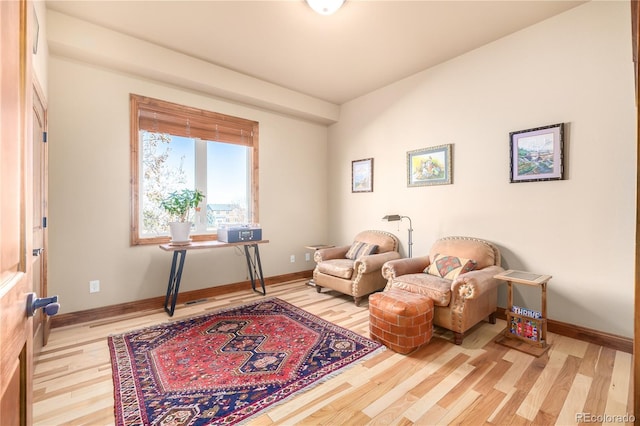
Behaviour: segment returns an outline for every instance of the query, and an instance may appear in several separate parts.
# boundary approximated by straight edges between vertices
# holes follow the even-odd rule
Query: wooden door
[[[634,375],[633,386],[634,413],[636,418],[640,418],[640,191],[640,108],[640,68],[639,64],[640,48],[640,7],[637,0],[631,0],[632,34],[632,53],[634,64],[635,86],[636,112],[636,142],[637,146],[636,173],[636,232],[635,255],[635,284],[634,327],[633,366]]]
[[[27,0],[14,1],[0,1],[0,90],[0,425],[29,425],[32,421],[32,332],[33,320],[26,315],[26,298],[32,287],[31,257],[32,243],[32,197],[25,194],[31,194],[32,167],[31,152],[31,52],[28,48],[32,6]]]
[[[46,141],[46,112],[42,95],[38,85],[34,83],[32,121],[33,131],[32,135],[33,179],[33,250],[32,255],[33,291],[39,297],[47,297],[47,278],[46,273],[48,248],[46,223],[47,211],[47,195],[48,151]],[[33,326],[34,336],[34,355],[39,353],[42,346],[46,345],[50,329],[49,318],[41,308],[35,313]]]

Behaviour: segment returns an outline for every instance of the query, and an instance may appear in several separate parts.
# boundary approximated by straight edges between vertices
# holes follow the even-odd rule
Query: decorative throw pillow
[[[426,273],[444,278],[453,280],[459,275],[474,270],[477,266],[477,262],[473,260],[440,254],[436,254],[434,260],[424,271]]]
[[[355,260],[363,256],[372,254],[378,249],[378,245],[374,244],[366,243],[362,242],[354,241],[352,245],[346,254],[345,257],[352,260]]]

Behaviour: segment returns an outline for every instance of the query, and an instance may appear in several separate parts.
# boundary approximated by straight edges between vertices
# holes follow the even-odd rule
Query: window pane
[[[207,204],[207,230],[216,230],[221,224],[230,223],[248,223],[250,216],[248,198],[248,192],[251,187],[250,177],[251,163],[251,148],[242,145],[214,142],[208,141],[207,146],[207,190],[206,194]]]
[[[140,210],[142,226],[140,232],[140,236],[149,236],[168,235],[168,215],[160,206],[160,202],[171,192],[187,188],[193,189],[195,184],[195,139],[144,131],[141,131],[141,167]]]

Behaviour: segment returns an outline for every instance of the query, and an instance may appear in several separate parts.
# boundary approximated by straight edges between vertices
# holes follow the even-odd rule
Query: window
[[[221,224],[258,223],[258,122],[175,104],[132,94],[130,98],[131,108],[131,160],[132,176],[131,245],[164,243],[169,241],[168,225],[169,217],[160,206],[160,201],[171,192],[187,188],[201,190],[205,195],[205,199],[191,219],[194,223],[192,238],[197,241],[217,239],[216,230]]]

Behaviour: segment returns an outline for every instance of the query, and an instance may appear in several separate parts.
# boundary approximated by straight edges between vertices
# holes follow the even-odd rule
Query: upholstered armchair
[[[322,288],[328,288],[352,296],[357,307],[365,295],[384,289],[387,280],[381,275],[381,268],[385,262],[400,258],[399,250],[399,242],[396,236],[387,232],[375,230],[367,230],[359,233],[355,236],[353,244],[317,250],[313,256],[317,264],[313,273],[313,278],[317,291],[321,292]]]
[[[497,309],[497,289],[500,282],[492,277],[502,271],[500,251],[493,243],[480,239],[467,237],[446,237],[436,241],[431,248],[428,256],[388,261],[383,267],[382,274],[387,280],[386,290],[394,288],[429,296],[434,302],[434,324],[453,331],[455,344],[461,344],[466,331],[481,321],[488,318],[489,322],[495,323],[495,313]]]

